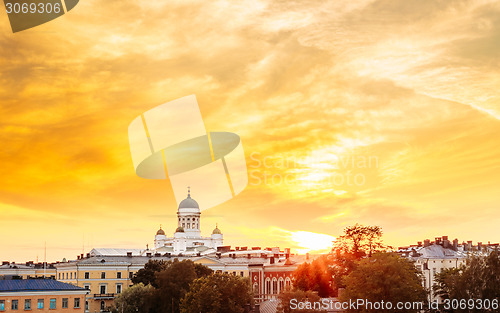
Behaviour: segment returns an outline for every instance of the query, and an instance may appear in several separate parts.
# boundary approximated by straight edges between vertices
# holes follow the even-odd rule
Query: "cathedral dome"
[[[222,234],[221,230],[217,228],[219,227],[217,225],[216,227],[213,231],[212,233],[213,235],[216,234]]]
[[[194,208],[199,209],[199,205],[198,204],[195,200],[191,198],[190,193],[189,189],[187,198],[181,201],[178,208],[180,209],[183,208]]]
[[[163,231],[161,227],[160,228],[157,232],[156,235],[165,235],[164,229]]]
[[[178,227],[176,230],[176,232],[184,232],[184,228],[182,227]]]

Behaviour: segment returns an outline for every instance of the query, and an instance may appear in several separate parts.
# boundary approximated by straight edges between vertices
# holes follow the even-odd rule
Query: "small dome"
[[[160,228],[157,232],[156,235],[165,235],[164,229],[163,231],[161,227]]]
[[[216,227],[213,231],[212,234],[222,234],[221,230],[217,228],[219,227],[217,225]]]
[[[178,227],[176,230],[176,232],[184,232],[184,228],[182,227]]]
[[[178,208],[180,209],[183,208],[195,208],[199,209],[199,205],[198,204],[195,200],[191,198],[190,194],[190,190],[188,188],[188,194],[187,198],[181,201]]]

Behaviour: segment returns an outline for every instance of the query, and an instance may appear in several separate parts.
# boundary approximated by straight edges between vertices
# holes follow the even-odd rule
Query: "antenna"
[[[44,253],[44,269],[43,278],[47,277],[46,276],[46,259],[47,261],[46,257],[47,253],[46,254],[47,250],[47,247],[46,242],[45,240]]]

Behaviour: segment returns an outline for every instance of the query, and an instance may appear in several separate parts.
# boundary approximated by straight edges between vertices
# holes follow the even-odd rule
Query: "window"
[[[18,300],[12,300],[11,309],[12,310],[18,310]]]
[[[132,279],[134,274],[133,272],[129,272],[129,279]]]
[[[86,278],[84,279],[89,279],[89,275],[90,277],[89,272],[85,272],[84,277]]]
[[[68,308],[68,298],[63,298],[62,301],[62,308]]]
[[[24,309],[27,310],[31,310],[31,299],[26,299],[25,302]]]
[[[84,289],[89,290],[90,290],[90,284],[84,284]]]
[[[242,277],[244,277],[244,272],[242,270],[240,273],[241,278]]]
[[[105,272],[101,272],[101,279],[105,279],[106,277],[106,273]]]
[[[38,299],[37,304],[37,308],[39,309],[43,309],[44,307],[44,299]]]
[[[5,300],[0,300],[0,311],[4,311],[5,309]]]
[[[100,285],[100,294],[106,294],[106,285]]]
[[[88,311],[89,309],[89,304],[87,300],[85,302],[85,311]]]
[[[104,311],[105,309],[105,301],[101,301],[100,306],[101,311]]]
[[[80,298],[74,298],[74,308],[80,308]]]
[[[68,280],[68,273],[66,273],[66,274],[65,277],[66,275],[66,280]]]
[[[116,284],[116,292],[117,294],[121,294],[122,290],[122,284]]]
[[[121,272],[117,272],[117,279],[121,279],[122,277],[122,273]]]
[[[57,299],[54,298],[50,299],[49,309],[56,309],[56,300]]]

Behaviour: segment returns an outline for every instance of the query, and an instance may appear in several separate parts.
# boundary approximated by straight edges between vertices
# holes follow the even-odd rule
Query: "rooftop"
[[[0,280],[0,292],[12,292],[35,291],[52,291],[75,290],[79,290],[84,291],[85,289],[80,287],[50,279],[29,279],[25,280]]]

